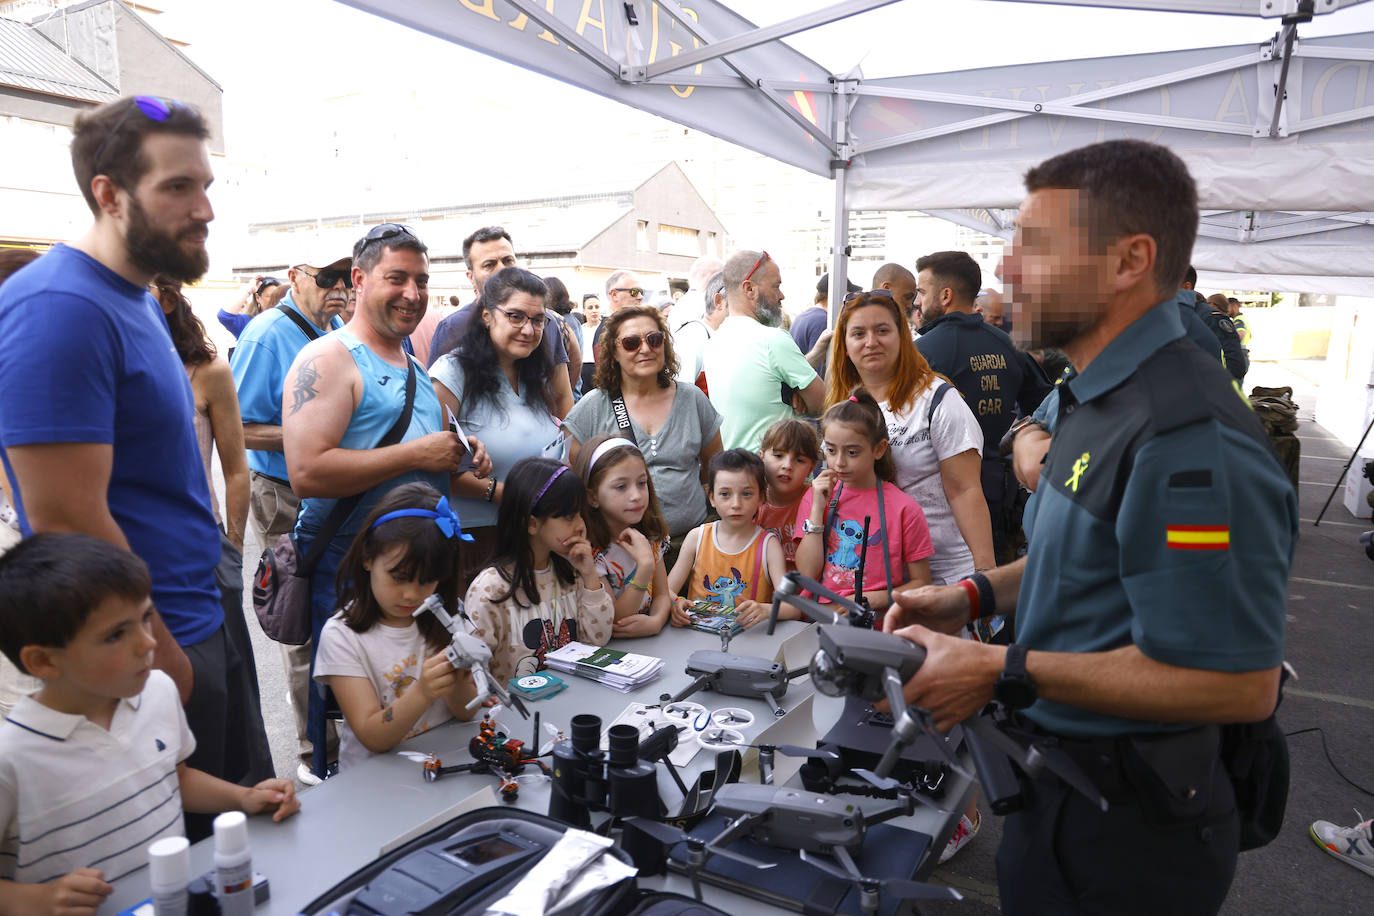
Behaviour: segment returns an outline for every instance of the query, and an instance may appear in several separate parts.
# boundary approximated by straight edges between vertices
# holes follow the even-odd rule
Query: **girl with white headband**
[[[663,518],[644,457],[634,443],[625,438],[595,436],[584,445],[573,466],[587,490],[586,518],[588,537],[597,553],[596,566],[614,596],[616,619],[612,635],[620,638],[656,635],[667,622],[672,602],[663,555],[668,543],[669,529]]]

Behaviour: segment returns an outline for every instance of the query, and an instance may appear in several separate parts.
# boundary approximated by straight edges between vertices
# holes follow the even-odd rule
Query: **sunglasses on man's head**
[[[370,244],[395,238],[405,236],[418,241],[418,235],[407,225],[399,223],[384,223],[374,227],[361,239],[355,243],[353,250],[353,257],[356,261]]]
[[[657,350],[663,346],[666,336],[660,331],[655,331],[644,335],[629,335],[619,339],[620,346],[627,353],[637,352],[641,347],[642,343],[647,342],[651,350]]]
[[[633,298],[642,298],[645,292],[643,288],[634,287],[632,288],[613,288],[611,292],[621,292],[628,293]]]
[[[184,107],[183,103],[174,100],[148,95],[140,95],[133,98],[133,104],[126,109],[98,147],[92,160],[93,174],[102,174],[101,167],[108,146],[120,132],[133,112],[137,111],[150,120],[159,123],[166,121],[176,107]]]
[[[313,273],[305,267],[296,268],[313,279],[319,288],[326,290],[332,289],[341,279],[347,289],[352,289],[351,270],[338,270],[334,269],[320,270]]]
[[[748,281],[754,274],[761,265],[770,259],[770,255],[764,250],[741,282]]]

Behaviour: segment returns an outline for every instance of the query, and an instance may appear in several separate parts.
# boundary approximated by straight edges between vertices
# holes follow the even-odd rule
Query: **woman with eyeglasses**
[[[496,519],[507,473],[522,457],[564,458],[565,446],[555,412],[556,407],[551,382],[556,371],[548,350],[541,345],[549,318],[545,310],[547,287],[537,276],[519,267],[506,267],[489,278],[456,348],[436,361],[429,371],[435,392],[465,434],[479,438],[486,447],[492,463],[491,475],[481,480],[462,470],[452,482],[453,506],[474,542],[460,551],[458,592],[463,594],[477,573],[489,564],[496,541]]]
[[[826,408],[848,397],[855,386],[861,385],[878,400],[888,427],[892,452],[897,466],[897,485],[917,501],[925,513],[935,552],[930,558],[931,581],[937,585],[955,583],[976,571],[995,566],[989,511],[981,487],[982,432],[972,411],[949,381],[933,371],[912,340],[905,314],[887,289],[852,294],[846,299],[836,325],[834,339],[842,345],[832,347],[827,378]]]
[[[587,392],[566,417],[564,428],[569,437],[570,459],[575,459],[582,443],[599,434],[609,434],[632,440],[643,453],[672,541],[664,559],[669,568],[685,535],[706,520],[707,507],[703,484],[709,459],[721,449],[720,416],[700,388],[675,382],[678,366],[667,324],[658,308],[628,305],[606,318],[594,376],[594,390]]]

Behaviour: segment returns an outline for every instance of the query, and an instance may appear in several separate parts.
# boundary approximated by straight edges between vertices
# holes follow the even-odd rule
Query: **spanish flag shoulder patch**
[[[1230,537],[1229,525],[1167,525],[1166,530],[1166,544],[1169,549],[1190,550],[1228,550]]]

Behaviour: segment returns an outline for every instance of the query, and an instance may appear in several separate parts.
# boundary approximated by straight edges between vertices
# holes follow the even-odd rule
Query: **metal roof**
[[[65,98],[101,103],[117,99],[118,93],[107,82],[66,54],[43,34],[23,23],[0,17],[0,86],[7,86]]]

